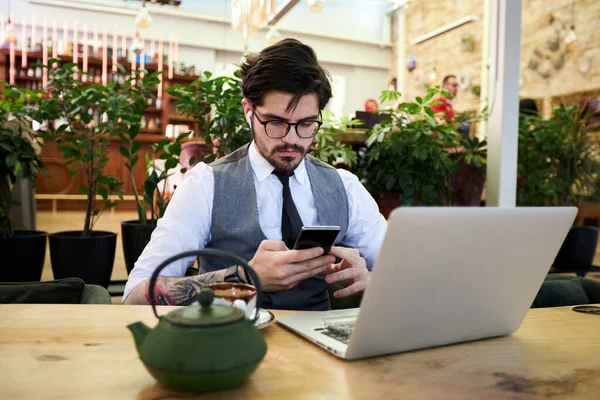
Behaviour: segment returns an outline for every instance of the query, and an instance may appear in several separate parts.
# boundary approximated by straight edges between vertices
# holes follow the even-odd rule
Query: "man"
[[[432,110],[443,120],[453,121],[455,116],[453,109],[452,103],[452,99],[446,97],[440,94],[434,101],[440,104],[435,104],[431,105]],[[455,75],[448,75],[444,77],[442,85],[442,89],[452,94],[454,99],[457,95],[458,89],[458,83]]]
[[[330,283],[338,282],[344,287],[333,294],[339,298],[363,292],[369,281],[371,268],[385,234],[386,223],[375,202],[355,176],[345,170],[337,170],[307,154],[321,124],[320,115],[332,95],[328,74],[319,66],[315,53],[311,48],[293,39],[287,39],[265,49],[242,66],[243,109],[255,141],[208,165],[200,163],[188,172],[176,191],[164,216],[158,223],[150,241],[129,276],[124,295],[125,304],[149,304],[148,280],[153,270],[165,259],[180,252],[206,247],[229,251],[247,259],[260,278],[266,296],[262,307],[284,309],[325,310],[329,306],[327,289]],[[200,273],[192,277],[182,277],[193,260],[183,260],[166,268],[157,283],[154,296],[157,304],[190,304],[203,284],[232,279],[243,280],[244,276],[240,268],[214,258],[201,258]],[[341,229],[336,245],[326,255],[321,248],[292,250],[298,229],[291,233],[289,227],[308,225],[339,225]]]

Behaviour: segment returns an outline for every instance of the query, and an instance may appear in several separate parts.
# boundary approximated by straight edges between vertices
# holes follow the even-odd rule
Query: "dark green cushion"
[[[90,284],[86,284],[81,301],[82,304],[112,304],[110,294],[107,289],[101,286],[97,285]]]
[[[559,279],[551,278],[544,281],[531,307],[536,308],[554,307],[575,305],[584,304],[589,304],[590,300],[583,287],[581,282],[581,278],[575,277],[564,277],[564,279]]]
[[[84,294],[85,286],[84,281],[78,278],[67,278],[53,281],[10,283],[0,283],[0,304],[80,304]]]

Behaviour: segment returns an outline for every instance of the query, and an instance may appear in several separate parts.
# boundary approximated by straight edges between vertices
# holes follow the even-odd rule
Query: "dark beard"
[[[304,157],[310,150],[312,144],[307,147],[306,149],[296,144],[283,144],[275,147],[269,154],[265,154],[262,148],[258,145],[259,141],[256,140],[256,134],[252,123],[251,128],[252,134],[259,152],[277,171],[288,172],[294,171]],[[298,151],[302,154],[302,158],[294,165],[295,157],[284,157],[276,158],[275,154],[280,151],[284,151],[287,150],[293,150]]]

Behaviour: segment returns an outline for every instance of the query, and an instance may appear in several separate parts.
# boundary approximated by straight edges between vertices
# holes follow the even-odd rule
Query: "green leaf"
[[[165,170],[167,171],[174,168],[178,165],[178,160],[174,158],[169,158],[165,163]]]
[[[119,146],[119,151],[125,158],[129,159],[129,152],[125,147],[121,146],[120,148]]]
[[[105,187],[103,186],[98,186],[97,189],[98,194],[105,200],[107,200],[108,196],[108,193]]]
[[[78,186],[78,188],[81,194],[87,195],[88,193],[88,187],[82,184]]]
[[[72,177],[79,172],[80,168],[75,168],[69,171],[69,176]]]

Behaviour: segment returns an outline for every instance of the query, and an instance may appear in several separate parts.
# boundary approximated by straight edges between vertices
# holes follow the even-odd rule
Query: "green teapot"
[[[204,392],[228,389],[241,385],[256,370],[266,353],[266,343],[263,336],[255,325],[259,312],[262,296],[261,284],[255,271],[241,257],[215,249],[203,249],[180,253],[166,260],[155,270],[150,280],[149,287],[152,310],[160,322],[152,329],[140,321],[127,326],[133,335],[140,358],[152,376],[165,387],[178,391],[193,392]],[[208,288],[202,289],[197,297],[200,306],[191,306],[179,308],[164,315],[158,316],[154,300],[154,289],[160,271],[174,261],[191,256],[216,256],[241,265],[250,276],[256,289],[257,302],[254,320],[247,319],[243,311],[232,306],[212,304],[213,292]]]

